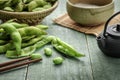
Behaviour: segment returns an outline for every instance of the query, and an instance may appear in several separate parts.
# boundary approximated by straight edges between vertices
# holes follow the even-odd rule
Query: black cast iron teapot
[[[120,14],[120,11],[111,16],[105,24],[105,27],[103,32],[98,35],[97,40],[98,45],[101,50],[104,54],[112,57],[116,57],[120,58],[120,23],[115,24],[113,25],[109,25],[109,23],[116,15]]]

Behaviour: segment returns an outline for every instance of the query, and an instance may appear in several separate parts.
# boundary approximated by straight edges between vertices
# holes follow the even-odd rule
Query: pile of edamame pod
[[[70,45],[64,42],[59,38],[54,36],[47,35],[46,29],[48,29],[48,26],[39,24],[34,26],[30,26],[27,24],[25,24],[14,22],[14,20],[10,20],[4,23],[0,24],[0,54],[5,54],[6,57],[11,58],[17,58],[22,57],[29,56],[35,53],[36,49],[39,49],[45,45],[47,45],[49,43],[59,52],[65,55],[72,57],[81,57],[85,56],[85,55],[78,52]],[[52,50],[48,48],[45,48],[44,51],[47,56],[51,56],[52,52]],[[54,60],[54,61],[57,65],[58,64],[62,62],[63,59],[62,59],[59,57]],[[37,57],[36,54],[35,57]],[[60,59],[61,61],[59,61]]]
[[[51,8],[53,5],[57,0],[0,0],[0,6],[1,4],[0,9],[2,10],[14,12],[31,12],[38,11],[42,11],[46,9]]]

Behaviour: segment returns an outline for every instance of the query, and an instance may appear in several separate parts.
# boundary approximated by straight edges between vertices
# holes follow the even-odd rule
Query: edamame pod
[[[26,27],[18,29],[19,32],[22,37],[26,36],[30,36],[34,35],[38,36],[42,35],[46,35],[47,33],[43,30],[40,29],[36,27]]]
[[[21,43],[22,41],[21,36],[16,28],[12,25],[8,23],[3,23],[5,24],[0,25],[0,27],[4,29],[7,33],[9,33],[11,38],[13,42],[13,44],[15,47],[17,52],[16,53],[18,56],[20,54],[21,48]]]
[[[32,45],[36,43],[44,38],[44,36],[40,36],[36,38],[34,38],[32,39],[27,42],[21,44],[23,45],[20,46],[25,47]]]
[[[7,43],[9,41],[1,40],[0,41],[0,45],[3,45]]]
[[[24,6],[22,2],[20,2],[20,4],[19,2],[15,8],[15,11],[18,12],[24,11],[23,10]]]
[[[33,8],[32,12],[41,11],[45,10],[45,9],[41,7],[38,7],[34,9]]]
[[[0,46],[0,54],[4,53],[9,49],[10,49],[12,45],[9,43],[5,44]]]
[[[45,37],[40,41],[35,44],[36,48],[40,48],[47,44],[51,42],[53,38],[53,36],[47,36]]]
[[[27,24],[20,24],[16,22],[12,22],[9,24],[11,24],[18,29],[18,28],[22,28],[30,26]]]
[[[81,57],[85,56],[85,55],[78,52],[70,45],[62,41],[58,38],[54,38],[52,42],[53,47],[60,52],[68,56],[73,57]]]
[[[34,26],[40,29],[44,30],[48,29],[48,26],[44,25],[40,25],[42,24]]]
[[[31,1],[28,5],[28,11],[31,11],[37,7],[39,5],[35,2],[37,1]]]
[[[16,50],[7,50],[6,55],[5,56],[9,58],[16,58],[28,56],[32,54],[33,54],[36,49],[36,47],[34,46],[28,46],[30,47],[23,48],[21,51],[20,55],[18,55],[16,54]]]
[[[10,7],[6,7],[2,10],[9,11],[13,12],[14,10]]]
[[[33,1],[37,1],[36,2],[38,6],[42,7],[48,3],[44,0],[35,0]]]

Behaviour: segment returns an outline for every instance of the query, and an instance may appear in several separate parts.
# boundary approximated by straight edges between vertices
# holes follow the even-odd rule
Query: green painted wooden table
[[[104,55],[99,49],[96,42],[95,36],[90,35],[86,35],[82,33],[66,28],[63,27],[56,24],[54,24],[52,20],[58,16],[59,16],[62,14],[66,13],[66,0],[60,0],[59,3],[59,5],[55,11],[50,15],[43,20],[42,24],[48,25],[49,27],[49,29],[47,31],[49,35],[52,35],[57,36],[63,40],[64,41],[70,44],[76,48],[76,50],[86,55],[86,57],[78,59],[76,59],[68,58],[64,57],[65,60],[63,64],[58,66],[55,66],[52,61],[53,58],[59,56],[63,56],[54,50],[53,53],[52,57],[47,58],[49,57],[44,56],[43,51],[44,48],[41,49],[36,52],[42,53],[41,54],[43,58],[43,61],[39,63],[36,63],[32,65],[26,65],[25,67],[17,69],[4,73],[0,74],[0,80],[120,80],[120,59],[111,58]],[[115,11],[119,11],[120,9],[120,0],[115,0]],[[10,60],[10,59],[5,58],[5,56],[4,55],[0,55],[0,63],[3,62]],[[51,47],[52,46],[48,45],[44,47],[48,47],[47,46]]]

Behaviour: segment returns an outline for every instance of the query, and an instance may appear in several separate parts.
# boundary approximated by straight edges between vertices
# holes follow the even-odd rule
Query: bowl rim
[[[75,5],[68,0],[67,1],[67,3],[73,6],[73,7],[86,9],[98,9],[107,7],[113,4],[114,4],[114,0],[111,0],[113,1],[105,5],[98,7],[91,7],[93,8],[85,7],[79,7]]]
[[[52,10],[58,6],[59,1],[56,1],[52,7],[44,10],[42,11],[29,12],[12,12],[8,11],[0,10],[0,14],[2,12],[3,13],[12,14],[19,15],[23,14],[24,15],[29,15],[41,13],[41,14],[49,11]]]

